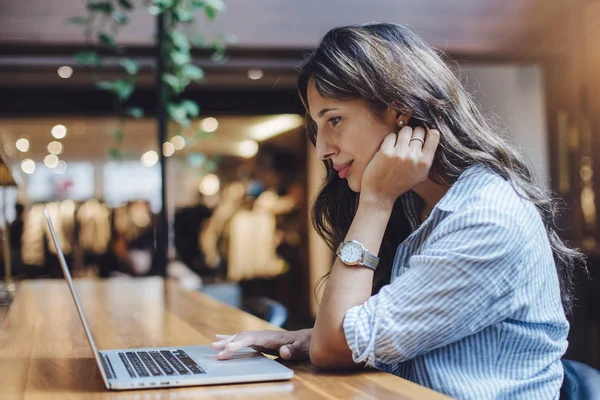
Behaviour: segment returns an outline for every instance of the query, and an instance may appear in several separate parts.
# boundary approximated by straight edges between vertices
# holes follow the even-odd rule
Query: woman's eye
[[[335,126],[340,122],[341,118],[342,117],[333,117],[328,120],[332,125],[333,126]]]

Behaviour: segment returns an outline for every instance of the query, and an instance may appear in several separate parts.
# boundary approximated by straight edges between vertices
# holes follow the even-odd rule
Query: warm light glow
[[[23,172],[27,174],[31,174],[34,173],[36,166],[34,161],[30,159],[24,159],[21,163],[21,168]]]
[[[163,142],[163,149],[162,149],[164,157],[169,157],[173,155],[175,151],[175,148],[173,144],[169,142],[165,142],[164,144]]]
[[[240,142],[238,146],[238,154],[242,157],[246,158],[250,158],[254,157],[257,153],[259,148],[259,146],[257,142],[252,140],[245,140],[241,142]]]
[[[67,132],[67,130],[65,126],[63,125],[56,125],[51,129],[51,133],[54,138],[58,139],[62,139],[66,136]]]
[[[257,141],[262,141],[301,126],[303,122],[303,118],[295,114],[285,114],[273,117],[264,122],[254,125],[250,131],[250,137]]]
[[[247,73],[248,78],[252,80],[258,80],[262,78],[263,76],[263,71],[260,69],[249,69]]]
[[[67,169],[67,163],[65,162],[66,161],[60,160],[57,166],[54,170],[54,172],[58,174],[62,174],[66,173]]]
[[[202,120],[201,125],[202,129],[207,132],[215,132],[219,125],[219,123],[217,119],[212,117],[209,117]]]
[[[58,68],[57,72],[58,76],[64,79],[67,79],[71,77],[73,73],[73,69],[69,66],[62,66]]]
[[[44,163],[48,168],[52,169],[57,167],[59,163],[59,157],[53,154],[49,154],[51,155],[47,155],[44,159]]]
[[[218,193],[220,189],[220,180],[216,175],[212,174],[207,174],[201,181],[199,187],[199,191],[204,195],[208,196],[212,196]]]
[[[15,144],[16,148],[21,152],[26,152],[29,150],[30,144],[29,140],[24,138],[21,138],[17,140]]]
[[[180,135],[175,135],[171,140],[171,142],[176,150],[181,150],[185,147],[186,141],[185,143],[185,138]]]
[[[62,143],[57,141],[52,141],[54,142],[50,142],[47,147],[48,152],[51,154],[57,155],[62,153],[63,149],[63,145]]]
[[[146,166],[147,167],[151,167],[155,165],[158,162],[159,158],[157,151],[151,150],[142,155],[141,160],[142,165]]]

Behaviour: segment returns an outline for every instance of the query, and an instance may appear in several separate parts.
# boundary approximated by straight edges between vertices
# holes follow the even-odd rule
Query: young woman
[[[301,70],[298,87],[308,115],[307,128],[317,153],[327,165],[327,178],[313,208],[313,224],[337,255],[325,287],[314,329],[295,332],[245,332],[230,336],[219,335],[213,346],[224,360],[241,348],[249,345],[263,351],[275,350],[285,359],[309,357],[312,363],[326,370],[366,365],[387,371],[457,398],[490,399],[494,398],[557,399],[564,375],[560,359],[567,347],[568,323],[564,314],[571,306],[572,271],[581,254],[565,246],[553,229],[555,214],[552,200],[535,180],[523,158],[503,135],[488,125],[461,84],[434,50],[406,28],[393,24],[377,23],[337,28],[327,33]]]

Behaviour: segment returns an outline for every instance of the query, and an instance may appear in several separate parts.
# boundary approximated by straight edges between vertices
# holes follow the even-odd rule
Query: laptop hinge
[[[107,379],[114,379],[116,376],[112,365],[107,355],[104,355],[100,352],[98,352],[103,368],[107,377]]]

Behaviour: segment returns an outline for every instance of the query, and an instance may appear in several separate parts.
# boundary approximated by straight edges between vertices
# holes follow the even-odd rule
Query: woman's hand
[[[392,133],[385,137],[379,150],[367,166],[362,176],[360,200],[380,204],[391,207],[398,197],[426,180],[430,170],[439,141],[439,130],[426,130],[420,126],[414,129],[405,125],[397,134]]]
[[[240,332],[234,335],[216,335],[217,341],[211,345],[214,350],[220,351],[217,356],[218,359],[226,359],[230,357],[239,350],[245,347],[250,347],[258,351],[274,355],[278,355],[282,358],[288,360],[303,360],[309,358],[309,352],[313,329],[306,329],[297,331],[277,331],[273,330]]]

